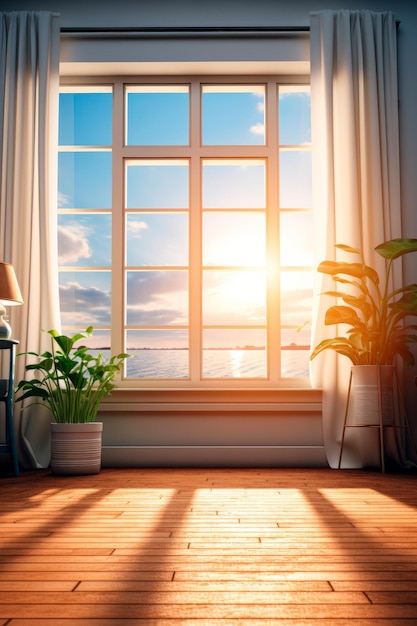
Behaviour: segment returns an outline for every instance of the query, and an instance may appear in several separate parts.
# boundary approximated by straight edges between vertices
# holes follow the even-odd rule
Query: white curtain
[[[51,12],[19,12],[0,13],[0,194],[0,259],[13,264],[24,300],[24,306],[8,308],[14,338],[20,341],[18,351],[42,351],[50,347],[47,337],[40,329],[59,328],[59,302],[58,293],[56,215],[57,197],[57,155],[59,64],[59,20]],[[41,467],[49,464],[49,415],[29,409],[21,413],[21,405],[16,403],[14,413],[20,460],[24,467]],[[16,359],[15,377],[16,382],[23,378],[26,357],[21,356]]]
[[[313,161],[313,194],[316,219],[315,240],[316,261],[335,258],[334,244],[343,243],[363,249],[368,263],[383,271],[383,262],[374,251],[374,247],[384,241],[401,235],[397,71],[396,21],[392,12],[378,13],[362,10],[325,10],[310,13],[311,83]],[[350,367],[350,361],[328,349],[314,360],[311,367],[312,384],[324,390],[323,424],[325,445],[330,466],[337,467]],[[314,302],[312,337],[312,346],[334,333],[334,327],[326,328],[323,324],[325,310],[332,304],[329,298],[319,297],[320,292],[334,288],[334,283],[326,284],[326,277],[317,273]],[[359,466],[362,461],[348,450],[343,455],[343,466]],[[401,285],[401,268],[399,263],[395,268],[394,286]]]

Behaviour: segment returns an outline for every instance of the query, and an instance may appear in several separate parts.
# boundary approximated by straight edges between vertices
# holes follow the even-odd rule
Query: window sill
[[[280,413],[297,412],[321,412],[322,398],[322,391],[318,389],[308,389],[292,388],[270,390],[266,389],[180,389],[139,389],[117,388],[101,404],[100,411],[107,412],[121,411],[126,412],[132,411],[137,412],[204,412],[252,412],[256,411]]]

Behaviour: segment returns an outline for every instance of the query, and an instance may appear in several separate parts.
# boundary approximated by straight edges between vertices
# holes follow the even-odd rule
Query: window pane
[[[311,153],[308,151],[280,151],[280,204],[281,208],[312,208],[312,184],[311,161]]]
[[[72,326],[74,323],[85,328],[90,325],[97,326],[110,326],[111,296],[111,275],[110,271],[100,272],[88,271],[86,272],[60,272],[59,276],[60,284],[60,297],[61,321],[64,326]]]
[[[126,376],[133,378],[186,378],[189,374],[188,330],[170,330],[131,330],[126,332],[126,351],[133,356],[126,362]]]
[[[265,331],[252,329],[206,329],[203,333],[203,377],[208,378],[264,378],[266,374],[266,368]]]
[[[282,330],[281,335],[281,343],[282,347],[281,354],[281,377],[309,377],[310,363],[309,357],[310,353],[310,328],[299,330]]]
[[[149,86],[135,86],[127,88],[126,92],[127,104],[127,136],[126,141],[127,145],[189,145],[189,86]]]
[[[281,319],[282,325],[292,326],[297,328],[311,321],[313,282],[313,271],[281,271]]]
[[[310,86],[279,86],[279,139],[281,145],[301,145],[311,143],[311,122],[310,99]]]
[[[112,142],[112,95],[111,88],[104,88],[107,92],[73,93],[60,93],[59,100],[59,145],[90,146],[110,146]]]
[[[112,202],[112,157],[110,152],[65,152],[58,155],[58,208],[111,208]]]
[[[127,265],[131,266],[188,265],[188,215],[184,214],[136,213],[127,215],[126,234]]]
[[[210,85],[202,87],[202,137],[203,145],[265,145],[265,87],[257,85]]]
[[[167,208],[178,209],[188,208],[189,198],[188,161],[184,160],[137,160],[126,162],[126,188],[127,208],[152,209],[163,209]]]
[[[265,272],[259,271],[226,271],[203,270],[203,324],[208,325],[252,325],[265,324],[266,314],[266,289]]]
[[[265,180],[265,164],[263,160],[212,160],[203,161],[203,209],[230,209],[234,208],[251,209],[262,209],[266,207]]]
[[[281,265],[288,266],[312,266],[314,262],[313,253],[313,248],[314,244],[312,235],[313,229],[313,215],[310,213],[281,213],[280,240],[280,253]]]
[[[206,213],[203,217],[203,265],[232,266],[261,266],[265,264],[266,253],[265,230],[265,214],[248,214],[235,212],[233,213]]]
[[[111,216],[109,215],[62,214],[58,216],[58,238],[59,264],[62,266],[68,265],[91,266],[111,266]]]
[[[126,295],[127,319],[127,325],[182,325],[188,323],[188,271],[127,271]]]

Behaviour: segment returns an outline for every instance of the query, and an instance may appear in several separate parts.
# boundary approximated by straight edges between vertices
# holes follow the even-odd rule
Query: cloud
[[[58,204],[58,208],[62,208],[69,205],[71,197],[67,194],[61,193],[63,192],[58,192],[58,198],[57,196]]]
[[[187,290],[187,278],[185,272],[146,271],[148,272],[135,272],[129,273],[127,283],[127,289],[130,301],[135,301],[143,303],[147,303],[151,300],[165,298],[170,294],[179,292],[183,292]]]
[[[174,309],[161,309],[145,310],[139,306],[138,307],[132,306],[127,306],[127,323],[133,325],[145,325],[149,324],[159,326],[164,326],[172,324],[185,324],[186,320],[182,312]]]
[[[95,287],[85,287],[74,281],[69,281],[64,285],[60,285],[60,299],[61,311],[63,315],[71,324],[76,323],[84,324],[86,320],[90,324],[95,325],[99,324],[106,325],[110,324],[110,312],[111,302],[110,293]]]
[[[129,324],[152,324],[156,325],[179,324],[187,323],[186,296],[188,286],[186,273],[180,272],[148,271],[150,272],[135,272],[128,275],[127,285],[128,301],[127,312]]]
[[[263,124],[259,122],[258,123],[250,127],[250,132],[253,134],[259,135],[263,135],[264,133],[264,124]]]
[[[264,112],[265,110],[265,106],[264,102],[261,102],[257,103],[256,107],[259,112]]]
[[[143,231],[148,229],[148,225],[146,222],[142,221],[134,220],[136,221],[130,220],[129,220],[127,225],[129,236],[135,238],[140,238],[142,234]]]
[[[61,265],[70,263],[74,264],[81,258],[90,258],[92,254],[86,235],[88,231],[80,226],[74,226],[58,226],[58,238],[59,262]]]
[[[299,88],[290,88],[287,92],[280,89],[279,94],[279,100],[281,100],[295,97],[304,100],[310,101],[310,89],[305,85],[303,86],[299,86]]]

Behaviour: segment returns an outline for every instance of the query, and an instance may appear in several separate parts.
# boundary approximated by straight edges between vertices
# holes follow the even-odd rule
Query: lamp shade
[[[23,300],[18,282],[12,265],[4,262],[0,262],[0,303],[6,306],[17,305],[23,304]]]

